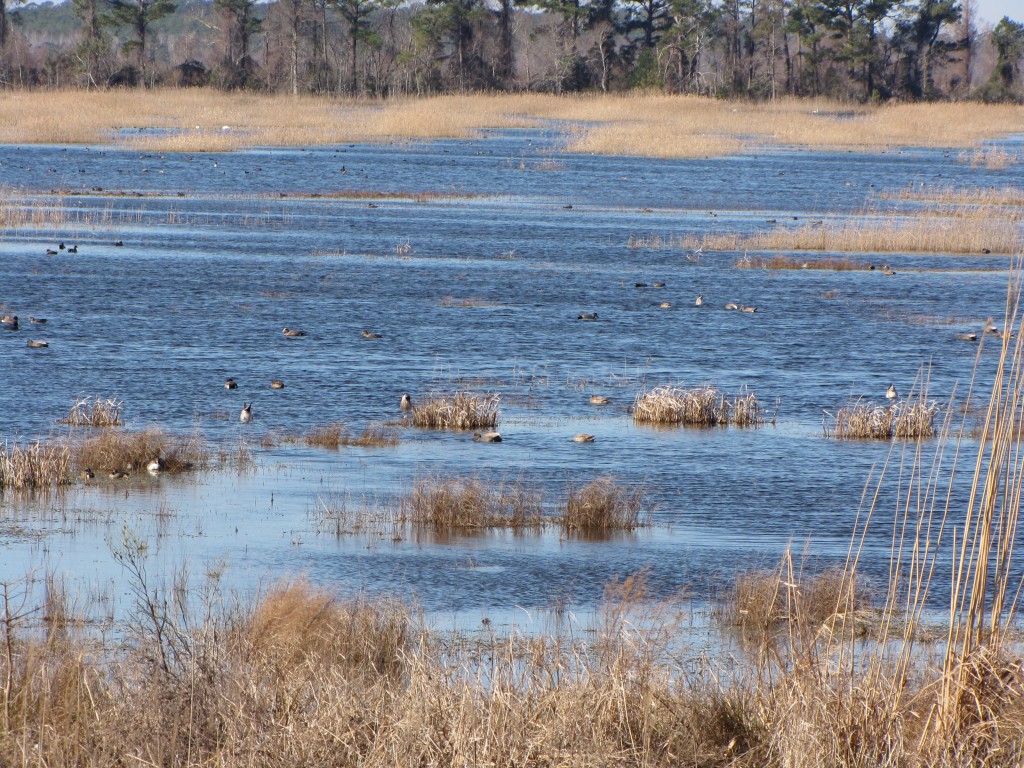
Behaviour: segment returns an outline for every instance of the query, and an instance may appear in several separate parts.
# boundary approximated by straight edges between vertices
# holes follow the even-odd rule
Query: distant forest
[[[89,88],[168,85],[375,97],[477,91],[535,91],[559,93],[637,89],[759,99],[787,96],[819,96],[856,101],[953,99],[1022,100],[1021,68],[1024,58],[1024,25],[1008,18],[979,28],[971,0],[532,0],[272,0],[69,0],[60,4],[21,5],[17,0],[0,0],[0,88]]]

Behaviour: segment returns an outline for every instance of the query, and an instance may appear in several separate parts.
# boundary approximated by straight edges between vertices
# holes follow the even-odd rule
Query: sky
[[[1009,16],[1012,20],[1024,23],[1024,2],[1020,0],[975,0],[978,17],[994,25],[1004,16]]]

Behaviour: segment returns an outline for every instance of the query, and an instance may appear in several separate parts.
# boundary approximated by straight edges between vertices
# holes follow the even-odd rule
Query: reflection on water
[[[929,396],[944,403],[967,386],[978,346],[956,338],[1004,312],[1006,258],[886,255],[899,272],[734,269],[737,254],[626,247],[630,237],[753,231],[772,218],[843,215],[861,210],[877,192],[919,182],[983,186],[1011,185],[1014,172],[972,168],[931,149],[876,155],[776,151],[733,158],[670,161],[560,155],[553,135],[512,131],[473,141],[196,155],[143,155],[106,148],[8,147],[0,151],[6,185],[60,191],[69,224],[7,234],[0,242],[0,297],[5,311],[48,318],[48,324],[0,336],[0,372],[5,383],[0,435],[9,440],[63,434],[57,423],[78,396],[117,396],[130,428],[157,425],[182,434],[197,429],[219,446],[255,445],[256,468],[86,485],[30,502],[10,494],[2,500],[3,579],[44,567],[125,593],[109,550],[125,526],[142,534],[165,571],[187,562],[198,571],[225,560],[228,584],[243,591],[293,573],[339,589],[411,596],[444,620],[595,602],[607,582],[645,568],[654,593],[688,592],[703,600],[745,567],[771,564],[791,541],[814,568],[844,560],[865,482],[886,458],[889,445],[823,440],[822,415],[856,399],[882,403],[889,383],[908,393],[928,365]],[[655,525],[631,534],[595,540],[564,536],[554,527],[535,534],[446,535],[373,526],[357,534],[323,525],[316,512],[319,499],[343,495],[358,509],[382,508],[422,475],[467,473],[539,484],[552,505],[567,485],[607,474],[647,488]],[[327,451],[279,441],[336,419],[358,432],[366,423],[400,418],[399,399],[459,387],[500,393],[502,444],[481,446],[464,434],[401,429],[400,446]],[[760,429],[654,429],[634,426],[627,409],[639,389],[663,382],[754,391],[778,420]],[[871,578],[886,579],[891,529],[881,524],[867,539],[861,569]],[[980,383],[993,371],[995,355],[986,350],[979,362]],[[60,241],[79,246],[77,254],[44,255]],[[886,515],[894,508],[894,481],[879,501]],[[729,302],[758,305],[757,314],[726,311]],[[237,422],[243,402],[253,402],[253,424]],[[571,442],[581,430],[597,436],[593,445]],[[28,349],[26,338],[45,338],[48,349]],[[284,337],[284,326],[307,332],[301,339]],[[610,397],[606,407],[590,404],[592,393]]]

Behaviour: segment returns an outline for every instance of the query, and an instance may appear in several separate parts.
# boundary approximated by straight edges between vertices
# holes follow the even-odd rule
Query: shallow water
[[[886,459],[889,444],[829,441],[822,436],[822,415],[858,398],[880,403],[890,381],[907,394],[927,366],[929,397],[944,403],[970,380],[978,347],[955,337],[1004,312],[1008,258],[991,256],[865,255],[853,258],[894,265],[896,276],[867,271],[771,271],[734,268],[742,254],[627,248],[628,237],[756,229],[772,218],[792,222],[844,216],[879,204],[874,195],[916,183],[979,187],[1021,184],[1020,170],[977,169],[938,149],[883,154],[773,151],[722,159],[673,161],[561,154],[553,133],[510,131],[467,141],[190,155],[155,155],[104,148],[8,147],[0,149],[2,183],[26,190],[59,190],[73,224],[5,233],[0,242],[0,303],[23,318],[23,330],[0,335],[0,370],[6,390],[0,411],[2,439],[37,438],[64,431],[56,422],[79,395],[122,398],[128,426],[201,433],[228,450],[241,439],[255,445],[255,469],[81,486],[41,500],[0,500],[0,579],[47,567],[88,588],[124,595],[123,574],[109,553],[125,525],[147,538],[160,569],[188,563],[195,574],[224,561],[227,583],[243,592],[295,573],[340,590],[413,596],[442,621],[457,623],[543,608],[558,600],[592,606],[608,581],[643,569],[659,595],[684,589],[702,601],[746,567],[772,565],[790,541],[815,569],[844,560],[868,474]],[[552,505],[568,484],[607,474],[647,488],[654,526],[604,541],[502,532],[476,536],[336,535],[317,526],[317,499],[380,504],[433,473],[474,473],[541,484]],[[399,417],[398,399],[462,387],[500,393],[502,445],[476,445],[464,434],[403,429],[399,447],[329,451],[286,444],[260,448],[260,438],[341,420],[353,427]],[[634,426],[626,410],[639,388],[659,383],[712,384],[731,394],[746,386],[776,413],[776,423],[759,429],[659,430]],[[889,523],[869,535],[861,570],[882,582],[888,573]],[[988,382],[996,356],[991,341],[979,360],[979,383]],[[43,255],[60,241],[80,246],[78,254]],[[756,315],[725,311],[729,301],[758,305]],[[255,423],[240,426],[236,413],[253,401]],[[889,516],[895,502],[891,482],[879,506]],[[611,396],[608,408],[589,406],[591,392]],[[284,325],[308,331],[304,339],[283,338]],[[570,442],[581,430],[597,435],[593,445]],[[368,193],[364,198],[327,199],[340,190]],[[46,338],[46,350],[27,349],[26,338]],[[599,313],[597,323],[576,321],[583,311]],[[48,317],[46,326],[28,326],[28,315]],[[227,375],[240,382],[237,391],[222,388]],[[283,378],[287,388],[272,392],[270,378]],[[965,476],[953,492],[962,501]]]

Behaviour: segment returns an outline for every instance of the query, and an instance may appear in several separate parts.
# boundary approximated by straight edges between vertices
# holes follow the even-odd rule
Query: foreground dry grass
[[[1014,132],[1024,123],[1024,106],[963,104],[922,104],[856,108],[820,101],[780,100],[769,104],[717,101],[705,98],[646,94],[558,97],[540,94],[451,96],[371,102],[268,95],[236,94],[199,90],[98,92],[11,92],[0,95],[0,143],[124,143],[154,151],[223,151],[252,146],[311,146],[346,142],[468,137],[485,128],[505,128],[536,124],[540,120],[557,120],[572,125],[571,151],[663,157],[684,157],[734,154],[749,146],[768,144],[859,149],[904,146],[974,147],[983,140]],[[75,120],[55,120],[52,116],[74,114]]]

